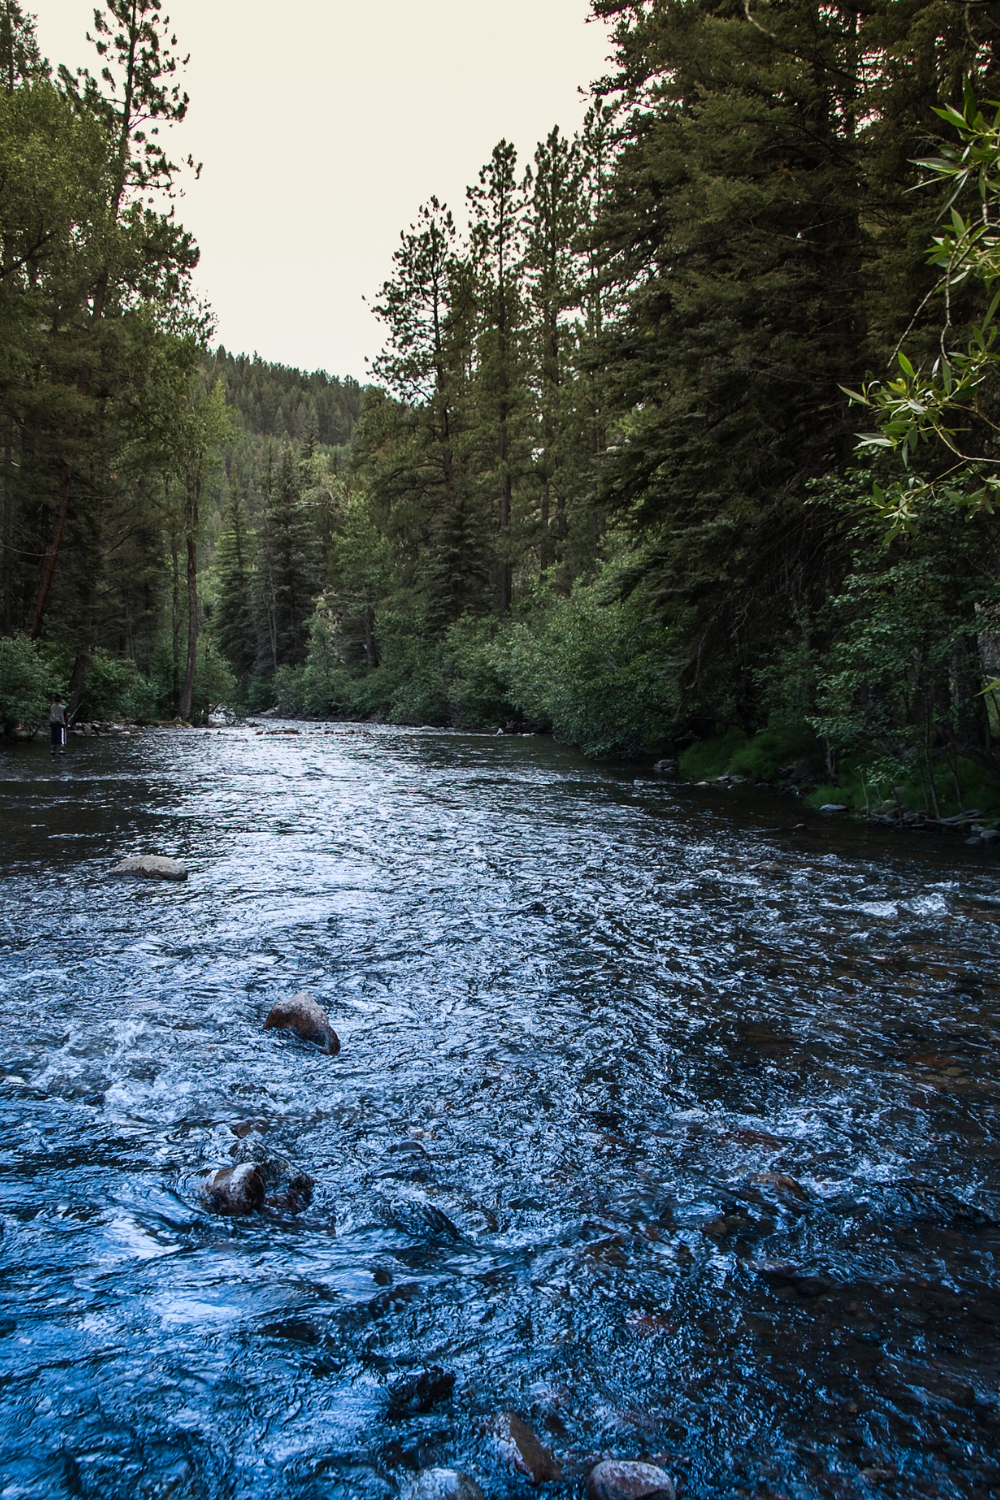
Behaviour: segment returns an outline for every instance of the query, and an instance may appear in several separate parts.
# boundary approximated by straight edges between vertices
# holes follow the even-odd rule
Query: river
[[[1000,1493],[1000,1183],[1000,863],[951,839],[878,832],[802,814],[794,800],[662,784],[630,767],[598,767],[544,738],[492,738],[371,726],[267,724],[77,741],[55,763],[41,743],[0,749],[0,1145],[2,1237],[0,1497],[391,1498],[423,1466],[449,1464],[476,1474],[489,1498],[527,1493],[486,1429],[497,1412],[518,1412],[564,1465],[564,1479],[538,1491],[574,1497],[598,1456],[653,1458],[676,1478],[680,1500],[990,1497]],[[229,1219],[206,1213],[197,1190],[206,1169],[225,1165],[249,1121],[316,1181],[306,1210]],[[318,997],[343,1041],[338,1058],[261,1024],[273,1000],[304,988]],[[184,885],[108,879],[112,863],[130,852],[175,855],[192,871]]]

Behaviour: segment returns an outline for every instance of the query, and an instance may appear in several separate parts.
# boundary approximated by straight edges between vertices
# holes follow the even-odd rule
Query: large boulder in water
[[[185,866],[175,859],[158,856],[131,856],[123,859],[109,872],[114,876],[133,876],[143,878],[180,881],[188,879],[188,872]]]
[[[636,1461],[608,1460],[597,1465],[588,1476],[585,1492],[587,1500],[675,1500],[675,1488],[670,1476],[658,1466]]]
[[[301,992],[274,1003],[264,1023],[263,1030],[280,1029],[289,1030],[304,1040],[314,1043],[330,1056],[336,1055],[340,1049],[340,1042],[325,1012],[308,992]]]

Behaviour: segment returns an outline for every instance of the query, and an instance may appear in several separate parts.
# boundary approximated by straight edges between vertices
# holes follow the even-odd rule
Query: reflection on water
[[[476,1472],[490,1497],[524,1492],[483,1429],[498,1411],[518,1411],[563,1462],[567,1496],[602,1454],[660,1460],[689,1497],[988,1497],[998,1492],[1000,1036],[997,961],[1000,865],[955,843],[799,821],[797,805],[675,787],[588,765],[548,742],[316,725],[295,734],[153,731],[126,741],[83,742],[55,767],[41,745],[0,751],[0,1093],[3,1253],[2,1496],[390,1497],[418,1467],[444,1462]],[[251,1120],[318,1185],[301,1216],[210,1217],[197,1196],[202,1172],[230,1163],[237,1125]],[[344,1042],[337,1060],[260,1024],[274,999],[302,988],[318,996]],[[124,853],[183,857],[193,872],[184,886],[107,880],[106,871]]]

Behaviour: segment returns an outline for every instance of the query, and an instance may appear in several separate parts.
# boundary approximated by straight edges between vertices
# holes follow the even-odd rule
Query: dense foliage
[[[156,0],[106,0],[105,56],[142,58],[140,100],[128,103],[108,80],[52,78],[14,1],[0,0],[8,19],[0,110],[3,358],[3,621],[13,682],[28,660],[84,697],[112,660],[133,662],[151,712],[193,714],[222,699],[245,708],[486,727],[544,725],[596,755],[676,752],[690,773],[811,776],[862,802],[887,791],[939,810],[996,797],[997,522],[993,514],[995,205],[1000,128],[975,102],[1000,95],[1000,2],[958,8],[946,0],[874,0],[862,11],[834,0],[592,0],[613,31],[613,62],[576,137],[554,128],[526,164],[501,140],[455,214],[433,197],[403,233],[376,305],[387,338],[366,386],[205,349],[210,326],[187,290],[196,250],[163,204],[175,172],[146,122],[179,123],[185,108]],[[858,402],[869,406],[879,430],[858,447]]]

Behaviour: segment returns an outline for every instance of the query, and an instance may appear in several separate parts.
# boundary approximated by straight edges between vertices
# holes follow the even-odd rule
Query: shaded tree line
[[[927,515],[919,533],[889,537],[871,487],[894,455],[857,451],[858,414],[848,393],[888,370],[904,335],[914,358],[935,359],[945,296],[928,253],[943,205],[942,193],[918,188],[927,158],[954,138],[954,122],[934,111],[998,93],[996,4],[958,9],[942,0],[879,0],[865,8],[800,0],[595,0],[594,11],[612,24],[614,55],[581,131],[570,140],[555,128],[525,165],[502,140],[470,188],[460,216],[432,197],[402,236],[376,308],[387,333],[316,557],[316,608],[274,692],[284,711],[375,714],[406,721],[479,725],[533,719],[597,754],[664,753],[757,775],[795,768],[849,790],[856,762],[926,801],[929,765],[948,765],[949,798],[996,797],[996,710],[987,687],[996,591],[996,525],[986,506],[962,520],[946,503]],[[956,327],[976,316],[981,289],[957,282],[945,295]],[[989,449],[988,413],[976,415]]]
[[[862,10],[833,0],[593,0],[614,41],[610,67],[576,136],[554,128],[526,162],[501,140],[455,212],[433,197],[402,234],[376,306],[386,337],[366,387],[205,349],[210,326],[188,291],[196,250],[155,193],[169,191],[175,170],[147,135],[148,119],[179,122],[185,106],[156,4],[108,0],[99,47],[148,57],[139,112],[109,82],[50,75],[16,6],[5,60],[2,298],[9,339],[2,372],[4,632],[52,647],[68,677],[131,661],[163,711],[193,712],[214,696],[248,708],[478,727],[532,721],[599,755],[673,754],[690,774],[784,775],[846,797],[952,806],[996,804],[997,525],[984,474],[996,463],[990,254],[972,275],[955,245],[992,245],[992,169],[940,172],[928,164],[988,148],[973,102],[997,96],[1000,2],[958,8],[944,0],[874,0]],[[955,480],[940,412],[973,444],[979,467]],[[955,385],[962,359],[977,360],[975,385]],[[874,419],[880,429],[859,451],[857,425]],[[964,228],[941,231],[949,204]]]

